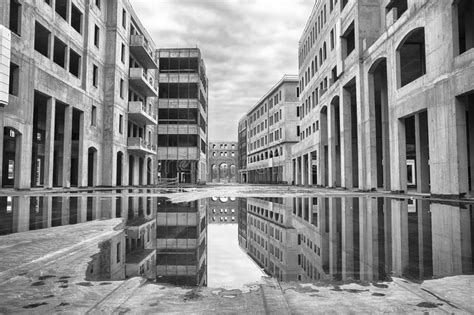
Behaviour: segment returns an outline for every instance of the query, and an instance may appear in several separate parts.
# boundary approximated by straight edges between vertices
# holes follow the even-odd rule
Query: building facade
[[[386,0],[377,2],[366,0],[320,0],[315,3],[299,44],[300,140],[292,149],[294,184],[396,191],[414,190],[437,195],[472,195],[474,174],[474,116],[472,112],[474,101],[474,26],[471,22],[474,17],[473,1]]]
[[[237,166],[238,172],[238,183],[247,183],[247,115],[245,115],[239,120],[238,127],[238,162]]]
[[[236,183],[238,174],[237,175],[238,157],[238,142],[226,142],[210,142],[209,151],[209,162],[208,166],[209,172],[209,182],[216,183]]]
[[[246,114],[247,120],[247,160],[246,171],[240,171],[247,174],[247,181],[250,183],[291,183],[292,176],[291,159],[291,148],[293,144],[297,142],[297,111],[298,99],[297,95],[298,77],[285,75],[282,79],[267,92]]]
[[[9,89],[8,101],[0,110],[0,120],[2,130],[0,134],[1,180],[2,187],[13,187],[18,189],[64,187],[143,185],[153,184],[156,149],[155,142],[157,89],[155,80],[156,62],[153,42],[140,22],[128,0],[94,0],[82,1],[72,0],[26,1],[11,0],[0,3],[0,23],[10,29],[9,42],[2,30],[2,60],[9,44]]]
[[[207,214],[209,224],[214,223],[221,223],[236,224],[238,220],[238,216],[239,210],[237,198],[233,197],[213,197],[208,200],[208,216]]]
[[[208,158],[208,83],[205,66],[199,48],[191,48],[187,49],[159,49],[157,53],[159,58],[159,92],[158,115],[159,119],[158,136],[158,178],[178,178],[179,182],[186,183],[205,183],[208,176],[207,162]]]

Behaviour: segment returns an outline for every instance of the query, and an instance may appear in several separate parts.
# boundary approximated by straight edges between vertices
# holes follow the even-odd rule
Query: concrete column
[[[79,143],[78,148],[79,152],[78,153],[78,187],[87,187],[88,183],[87,184],[88,176],[88,150],[85,146],[85,141],[84,132],[85,128],[84,113],[80,111],[79,120]],[[94,173],[95,178],[97,173]]]
[[[467,161],[470,163],[471,177],[471,196],[473,195],[474,189],[474,104],[469,104],[468,120],[470,141],[469,145],[470,155],[469,153],[470,159],[470,161]]]
[[[329,171],[328,182],[329,180],[328,186],[333,187],[337,186],[337,168],[336,145],[337,141],[336,137],[335,110],[335,105],[330,105],[328,108],[328,164],[327,170]]]
[[[134,156],[133,174],[133,178],[132,182],[134,186],[139,186],[140,184],[139,179],[140,175],[139,162],[139,158],[138,156]]]
[[[378,200],[372,198],[366,200],[366,207],[364,207],[360,213],[363,217],[360,223],[361,227],[360,240],[361,240],[361,257],[360,261],[361,269],[361,280],[366,280],[371,281],[378,280],[378,263],[379,259],[378,246]],[[363,242],[364,246],[362,246]]]
[[[16,142],[16,149],[15,168],[16,166],[15,176],[17,179],[14,184],[16,189],[27,189],[31,188],[31,178],[32,156],[32,126],[25,126],[24,133],[17,137]]]
[[[197,179],[197,174],[198,168],[196,166],[196,162],[192,161],[191,164],[191,183],[196,183]]]
[[[70,214],[70,197],[62,197],[61,210],[61,225],[67,225],[69,224]]]
[[[50,228],[52,225],[52,197],[50,196],[44,196],[43,199],[43,206],[42,204],[43,210],[43,228]]]
[[[45,147],[44,176],[44,188],[53,188],[53,180],[54,158],[54,139],[55,135],[56,99],[51,97],[47,100],[46,117]]]
[[[73,110],[72,106],[65,106],[64,126],[63,159],[63,182],[62,184],[65,189],[70,187],[71,163],[71,159],[72,137],[72,118]]]
[[[312,174],[312,163],[311,152],[310,152],[306,155],[308,156],[307,167],[308,185],[313,185]]]
[[[391,184],[392,190],[399,191],[407,191],[407,177],[406,154],[406,142],[405,119],[395,119],[390,122],[393,137],[391,137],[391,141],[390,150],[393,163],[391,163]]]
[[[351,97],[350,93],[347,89],[343,88],[341,90],[340,120],[341,134],[340,144],[341,152],[341,187],[351,188],[353,187],[352,170],[352,131],[351,102]]]
[[[426,114],[419,113],[415,115],[415,124],[416,162],[417,192],[428,193],[430,192],[430,183],[429,178],[430,174],[429,167],[429,149],[428,130]]]
[[[87,222],[87,204],[88,206],[87,197],[85,196],[78,196],[77,199],[77,223],[80,223]]]
[[[390,199],[384,197],[384,238],[385,258],[385,262],[386,270],[392,270],[392,214],[392,204]]]
[[[408,267],[408,249],[409,251],[408,242],[408,205],[406,200],[391,199],[391,206],[392,238],[392,269],[395,276],[401,276]]]
[[[339,246],[341,218],[341,198],[329,198],[329,223],[330,221],[329,230],[329,263],[330,275],[333,277],[339,275],[341,271],[339,263],[340,259],[339,258],[341,254]]]
[[[29,230],[30,214],[30,196],[19,196],[17,197],[13,197],[13,214],[12,231],[16,233],[19,232],[24,232]]]
[[[342,200],[341,211],[341,228],[342,240],[341,244],[342,260],[342,280],[347,280],[353,278],[354,270],[354,242],[353,235],[354,237],[353,220],[353,206],[354,202],[358,202],[358,200],[354,200],[354,198],[345,198]]]

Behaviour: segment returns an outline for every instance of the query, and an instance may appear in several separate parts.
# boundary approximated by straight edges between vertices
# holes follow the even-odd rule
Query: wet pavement
[[[306,190],[257,186],[251,194],[238,188],[216,189],[214,197],[211,190],[161,194],[154,190],[131,190],[112,192],[0,196],[0,276],[1,286],[0,313],[14,311],[57,312],[81,310],[116,312],[194,312],[307,313],[334,311],[379,312],[474,312],[473,285],[474,204],[412,197],[334,193],[316,194]],[[119,231],[116,224],[132,222],[141,218],[153,218],[157,224],[156,247],[156,283],[130,279],[126,281],[99,281],[87,279],[86,272],[92,256],[97,253],[100,241]]]

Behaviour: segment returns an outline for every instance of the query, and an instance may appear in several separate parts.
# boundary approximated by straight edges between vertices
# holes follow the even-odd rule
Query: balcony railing
[[[157,69],[158,67],[155,61],[155,55],[152,49],[146,40],[145,35],[131,35],[130,40],[130,51],[138,60],[142,65],[150,69]]]
[[[130,68],[129,76],[130,84],[134,86],[143,96],[150,97],[157,97],[158,93],[154,86],[154,80],[147,72],[144,68]]]
[[[135,102],[129,102],[129,109],[128,114],[129,118],[138,123],[148,125],[156,125],[157,123],[157,115],[151,111],[147,109],[147,107],[143,102],[137,101],[133,101]]]
[[[128,150],[130,151],[134,151],[138,153],[147,154],[156,154],[157,150],[156,145],[153,144],[144,140],[143,138],[139,137],[129,137],[128,140]]]

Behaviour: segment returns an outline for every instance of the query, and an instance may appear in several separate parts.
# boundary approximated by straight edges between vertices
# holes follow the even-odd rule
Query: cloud
[[[313,6],[314,0],[144,0],[130,0],[141,21],[151,35],[158,48],[175,47],[199,47],[206,65],[209,82],[209,140],[237,140],[237,122],[284,74],[297,74],[297,45]]]

